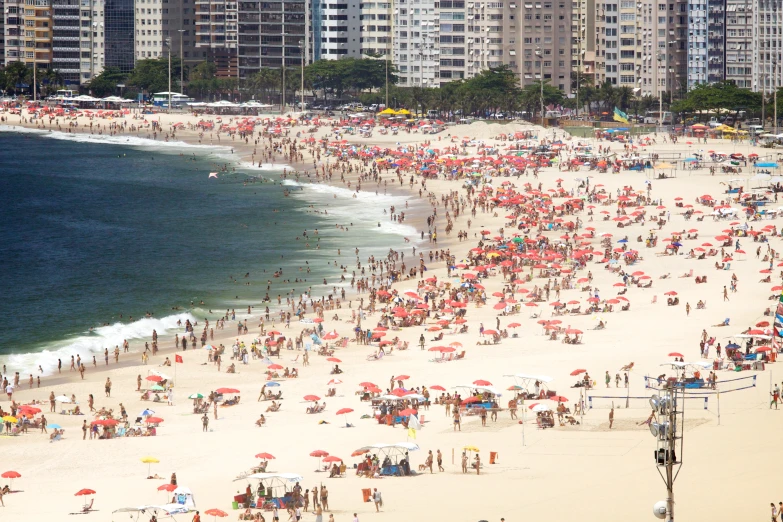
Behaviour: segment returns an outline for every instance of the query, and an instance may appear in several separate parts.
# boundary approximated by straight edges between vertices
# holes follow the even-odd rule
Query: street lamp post
[[[281,105],[281,114],[285,113],[285,77],[285,38],[286,32],[281,33],[282,39],[282,57],[281,62],[282,82]]]
[[[540,67],[540,93],[541,115],[541,123],[542,127],[545,127],[544,99],[543,70],[543,53],[540,47],[537,47],[535,53],[539,59]]]
[[[171,38],[165,39],[168,50],[168,112],[172,111],[171,110],[172,97],[171,90]]]
[[[300,92],[301,90],[300,97],[300,111],[303,112],[305,107],[304,100],[304,50],[303,41],[301,39],[299,43],[301,62],[301,79]]]
[[[180,92],[185,92],[183,91],[184,77],[184,65],[183,42],[183,37],[185,30],[180,28],[178,31],[180,34],[180,88]]]

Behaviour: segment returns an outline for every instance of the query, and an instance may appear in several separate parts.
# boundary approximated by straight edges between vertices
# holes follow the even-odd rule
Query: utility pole
[[[665,383],[660,397],[654,394],[649,401],[653,411],[658,414],[658,420],[650,422],[650,431],[657,440],[657,448],[655,452],[655,458],[658,471],[666,486],[667,494],[666,500],[655,505],[656,515],[664,514],[663,507],[665,503],[665,518],[667,522],[674,522],[674,484],[681,468],[682,460],[684,411],[679,411],[678,406],[684,407],[684,392],[683,383],[672,380]],[[678,402],[678,393],[682,400]],[[679,451],[677,447],[679,443]]]
[[[761,88],[762,96],[762,115],[761,122],[763,126],[765,123],[765,114],[766,92],[766,79],[767,75],[765,70],[762,74],[762,84]]]
[[[180,34],[180,88],[180,92],[184,93],[183,87],[184,83],[184,65],[183,42],[183,35],[185,31],[184,29],[179,29],[178,31]]]
[[[168,108],[167,112],[171,112],[172,97],[171,88],[171,39],[167,38],[165,41],[168,48]]]
[[[576,118],[578,121],[579,115],[579,99],[580,79],[582,64],[581,44],[582,40],[582,4],[583,0],[578,0],[579,4],[578,17],[578,28],[577,47],[578,45],[577,54],[577,63],[576,86]]]
[[[539,59],[540,67],[540,93],[541,115],[541,123],[542,127],[546,128],[545,122],[544,103],[543,64],[543,53],[540,47],[537,47],[535,53]]]
[[[285,38],[286,32],[281,33],[282,37],[282,59],[281,63],[282,81],[281,106],[281,115],[285,113],[285,64]],[[282,4],[285,6],[285,3]]]
[[[774,110],[774,120],[773,124],[774,124],[775,133],[777,136],[777,129],[778,125],[777,120],[777,94],[778,88],[775,80],[777,77],[777,60],[774,60],[773,63],[774,72],[773,73],[773,78],[774,78],[772,83],[774,91],[773,90]]]
[[[389,94],[389,83],[388,70],[389,58],[388,51],[385,55],[385,105],[387,109],[389,106],[388,104],[389,102],[388,98]]]
[[[304,112],[305,107],[304,100],[304,52],[303,41],[300,39],[299,43],[301,62],[301,80],[300,93],[301,91],[300,97],[301,101],[300,102],[300,111]]]

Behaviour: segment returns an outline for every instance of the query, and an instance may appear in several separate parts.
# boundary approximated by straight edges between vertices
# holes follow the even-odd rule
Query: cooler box
[[[237,501],[233,501],[232,504],[232,509],[237,510],[239,509],[239,503]]]

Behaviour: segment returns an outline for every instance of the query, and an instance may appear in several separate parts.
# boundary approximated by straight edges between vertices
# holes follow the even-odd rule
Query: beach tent
[[[175,520],[174,515],[183,514],[187,513],[189,510],[184,506],[177,504],[169,504],[165,505],[145,505],[134,507],[128,507],[117,509],[111,513],[130,513],[130,517],[134,518],[133,514],[135,513],[135,520],[138,520],[141,515],[150,513],[155,515],[158,520],[165,516],[166,517],[170,517]]]
[[[267,481],[275,483],[278,485],[285,484],[286,482],[290,482],[294,483],[303,481],[303,477],[301,475],[293,473],[256,473],[235,479],[235,481],[245,479],[254,479],[262,481]]]
[[[172,492],[174,497],[176,498],[176,505],[184,506],[190,509],[195,509],[196,507],[195,501],[193,495],[191,491],[188,487],[180,486]]]
[[[426,399],[423,395],[414,393],[410,393],[402,396],[392,395],[384,395],[379,397],[380,400],[396,401],[407,400],[415,400],[422,401]]]
[[[502,396],[502,392],[496,388],[492,386],[463,385],[459,385],[454,387],[456,389],[467,389],[472,392],[483,393],[489,393],[497,397]]]
[[[521,387],[525,392],[530,393],[528,388],[536,382],[534,381],[539,381],[540,383],[546,385],[554,379],[548,376],[542,375],[533,375],[521,373],[517,374],[509,375],[504,375],[504,377],[512,377],[517,385]]]
[[[284,487],[284,492],[287,491],[286,485],[304,481],[301,475],[294,473],[269,473],[261,472],[239,477],[233,481],[248,479],[259,480],[267,491],[270,491],[277,487]]]
[[[382,455],[387,455],[391,457],[396,456],[404,456],[405,452],[417,451],[421,448],[415,443],[407,442],[403,442],[392,444],[384,443],[378,443],[362,447],[356,450],[356,452],[376,452]]]

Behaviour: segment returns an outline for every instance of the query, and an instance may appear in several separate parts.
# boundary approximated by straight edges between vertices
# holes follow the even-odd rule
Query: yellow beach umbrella
[[[160,462],[157,458],[149,456],[146,456],[140,459],[142,463],[147,463],[148,465],[148,476],[150,476],[151,470],[151,464],[154,463],[158,463]]]
[[[398,114],[394,110],[390,108],[387,108],[380,112],[379,113],[379,114],[384,115],[393,115]]]
[[[397,111],[396,110],[396,114],[403,115],[410,115],[411,113],[409,110],[405,109],[401,109]]]
[[[8,415],[1,418],[3,422],[17,423],[17,418],[16,418],[12,416]]]
[[[474,446],[466,446],[462,448],[464,451],[475,452],[480,452],[479,448],[478,448]]]

